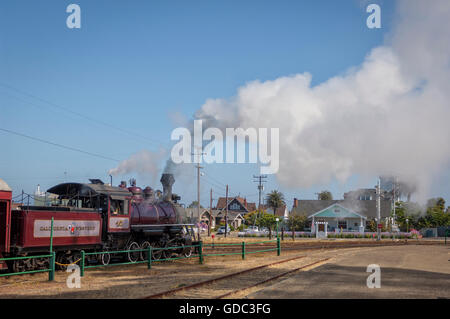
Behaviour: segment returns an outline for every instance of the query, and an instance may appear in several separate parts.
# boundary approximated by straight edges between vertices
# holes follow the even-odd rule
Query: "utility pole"
[[[252,182],[257,182],[258,184],[257,188],[259,193],[258,211],[259,212],[261,208],[261,198],[262,192],[264,189],[263,183],[267,181],[263,180],[267,178],[267,175],[257,175],[259,176],[253,175],[253,178],[257,179]]]
[[[226,186],[226,207],[225,224],[225,238],[227,237],[228,225],[228,183]]]
[[[196,168],[197,168],[197,207],[197,211],[198,223],[200,223],[200,169],[204,168],[200,166],[200,156],[207,154],[200,151],[196,154],[194,153],[191,155],[197,155],[198,157]]]
[[[209,220],[208,235],[209,237],[211,234],[212,218],[212,187],[210,190],[210,216]]]
[[[381,203],[380,196],[381,198],[380,189],[380,179],[379,177],[377,187],[376,187],[377,205],[377,241],[380,241],[381,237],[381,230],[379,226],[380,224],[381,226]]]

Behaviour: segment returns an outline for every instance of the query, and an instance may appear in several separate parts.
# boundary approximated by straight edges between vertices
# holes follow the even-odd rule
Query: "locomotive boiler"
[[[147,248],[180,247],[175,250],[153,250],[152,259],[156,260],[174,255],[188,255],[192,253],[191,245],[196,243],[191,224],[181,224],[180,212],[183,208],[177,202],[180,198],[172,193],[172,186],[175,181],[172,174],[162,174],[163,194],[158,197],[149,186],[143,190],[132,181],[128,188],[125,182],[116,187],[104,184],[101,180],[91,178],[90,183],[63,183],[46,190],[54,196],[51,206],[35,206],[23,205],[11,210],[11,191],[3,181],[0,185],[0,210],[0,257],[22,257],[47,254],[49,250],[51,231],[53,232],[53,249],[56,253],[56,262],[61,268],[80,259],[81,250],[88,252],[99,252],[99,254],[90,255],[86,262],[108,264],[112,258],[118,258],[123,255],[106,254],[101,252],[107,251],[130,250],[125,256],[130,262],[147,259],[147,252],[133,251]],[[48,258],[27,258],[0,265],[0,269],[8,268],[12,271],[17,272],[48,267]],[[52,217],[54,221],[52,231],[51,222]]]

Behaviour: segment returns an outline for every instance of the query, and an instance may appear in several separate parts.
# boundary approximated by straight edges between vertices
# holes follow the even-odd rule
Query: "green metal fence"
[[[89,252],[87,253],[81,250],[80,271],[80,275],[84,276],[85,269],[103,267],[124,265],[135,264],[139,264],[146,263],[148,268],[151,269],[152,263],[157,262],[175,260],[193,258],[199,258],[199,262],[203,264],[202,246],[202,242],[198,243],[200,244],[194,245],[183,246],[165,247],[161,247],[155,248],[150,246],[145,249],[124,250],[118,251]],[[86,256],[93,255],[111,254],[134,253],[140,253],[143,252],[147,252],[147,256],[146,260],[140,260],[117,263],[110,264],[86,265]],[[185,248],[199,248],[199,254],[197,255],[192,254],[189,256],[182,256],[154,259],[152,257],[154,251],[161,250],[167,250],[182,249]]]
[[[249,254],[276,251],[278,256],[281,254],[281,246],[280,237],[275,240],[252,242],[233,243],[223,244],[204,244],[201,240],[197,245],[166,247],[149,247],[145,249],[124,250],[116,251],[89,252],[81,251],[80,266],[80,275],[84,276],[85,270],[93,268],[134,264],[141,264],[146,263],[149,270],[151,268],[153,263],[158,262],[194,258],[198,258],[200,264],[204,264],[204,257],[211,256],[241,255],[243,260]],[[0,274],[0,277],[46,272],[49,272],[49,281],[53,281],[55,276],[56,253],[53,250],[53,219],[52,217],[50,243],[50,253],[46,255],[32,256],[5,258],[1,258],[0,261],[9,261],[25,259],[45,258],[49,258],[49,268],[43,269],[20,272]],[[140,260],[108,264],[86,265],[86,257],[91,255],[114,254],[140,253],[142,252],[147,252],[147,256],[146,260]],[[157,259],[152,258],[153,252],[159,250],[161,251],[166,250],[184,249],[186,248],[197,248],[198,253],[187,256],[168,257]],[[241,250],[238,252],[204,254],[203,250],[207,247],[226,247],[228,246],[241,246]],[[264,244],[267,243],[276,243],[276,247],[265,249],[252,251],[248,251],[247,248],[249,245]]]
[[[34,270],[19,272],[0,274],[0,277],[3,277],[16,275],[29,274],[45,272],[49,272],[49,281],[54,281],[55,270],[56,254],[53,250],[53,229],[54,219],[52,216],[51,220],[50,235],[50,253],[46,255],[29,256],[17,257],[4,258],[0,258],[0,261],[6,261],[23,260],[27,259],[46,258],[50,258],[49,263],[49,268],[44,269]]]
[[[204,256],[218,256],[237,255],[241,255],[243,260],[247,254],[258,253],[273,251],[277,251],[277,255],[280,256],[281,252],[281,244],[279,236],[276,240],[261,241],[255,242],[246,242],[244,241],[240,243],[217,244],[207,244],[203,246],[205,247],[218,248],[222,247],[237,246],[241,246],[241,251],[239,252],[220,253],[204,254]],[[272,248],[259,250],[247,251],[248,245],[264,244],[266,243],[276,243],[276,247]]]
[[[6,258],[0,258],[0,261],[10,261],[27,259],[46,258],[50,258],[49,263],[49,268],[44,269],[34,270],[19,272],[0,274],[0,277],[12,276],[15,275],[30,274],[35,273],[48,272],[49,274],[49,279],[50,281],[54,280],[55,265],[54,260],[55,262],[55,252],[51,252],[53,253],[47,255],[29,256],[22,257]]]

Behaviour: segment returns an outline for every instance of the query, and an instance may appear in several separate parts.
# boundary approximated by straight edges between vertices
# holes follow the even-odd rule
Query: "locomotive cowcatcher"
[[[180,198],[172,193],[172,186],[175,180],[172,174],[163,174],[161,180],[163,187],[163,194],[157,198],[151,188],[147,187],[143,190],[133,182],[129,188],[124,181],[117,187],[106,185],[99,179],[90,179],[91,183],[63,183],[46,190],[55,196],[51,205],[35,206],[23,205],[11,210],[11,190],[5,182],[0,179],[0,257],[22,257],[47,254],[50,246],[51,220],[53,216],[53,249],[56,253],[56,263],[62,268],[66,265],[78,261],[81,255],[81,250],[88,252],[98,252],[124,250],[132,250],[125,255],[101,254],[88,255],[85,262],[108,264],[112,259],[121,256],[131,262],[147,259],[147,252],[133,252],[133,250],[145,249],[151,246],[155,248],[168,247],[181,247],[174,250],[153,250],[152,259],[156,260],[174,255],[172,254],[189,256],[194,250],[190,247],[184,247],[197,244],[191,224],[180,224],[180,213],[183,208],[177,202]],[[15,272],[48,268],[48,258],[18,259],[9,263],[0,262],[0,269],[8,269]]]

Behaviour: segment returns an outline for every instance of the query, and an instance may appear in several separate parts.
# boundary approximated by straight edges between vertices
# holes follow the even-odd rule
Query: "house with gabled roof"
[[[239,196],[234,196],[236,197],[229,197],[228,200],[228,211],[237,212],[241,213],[242,215],[250,212],[256,210],[256,204],[254,203],[248,203],[246,199]],[[226,210],[227,205],[226,201],[226,197],[220,197],[217,202],[217,204],[215,208],[217,210]]]
[[[360,190],[348,192],[344,194],[344,199],[338,200],[300,200],[294,198],[293,206],[289,214],[291,216],[305,216],[312,224],[312,218],[313,214],[315,223],[319,217],[321,221],[327,220],[328,231],[342,230],[345,231],[361,231],[361,222],[365,228],[367,221],[376,219],[377,215],[377,204],[376,195],[373,189],[362,189]],[[388,198],[380,198],[380,216],[382,221],[391,215],[391,200]]]
[[[321,222],[328,226],[327,228],[331,231],[339,230],[364,232],[365,227],[367,219],[367,217],[360,214],[356,212],[349,208],[343,206],[338,203],[334,203],[329,206],[307,217],[313,225],[312,229],[313,233],[316,222]]]

